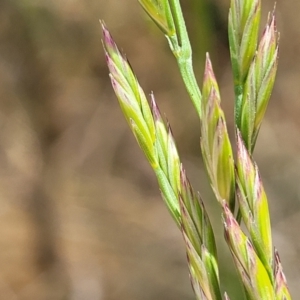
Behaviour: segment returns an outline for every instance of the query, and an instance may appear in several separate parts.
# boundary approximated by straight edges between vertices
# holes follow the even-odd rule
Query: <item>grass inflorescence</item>
[[[192,62],[192,51],[179,0],[138,0],[142,7],[164,34],[175,57],[184,83],[200,121],[202,155],[213,192],[222,209],[225,238],[244,288],[246,299],[266,299],[286,300],[291,299],[278,253],[273,247],[267,195],[266,195],[257,165],[252,156],[259,131],[271,94],[277,70],[279,37],[276,27],[275,11],[270,14],[261,38],[258,38],[261,15],[261,0],[231,0],[228,23],[229,46],[234,80],[236,143],[231,143],[227,131],[226,118],[221,106],[221,96],[210,58],[207,53],[202,90],[195,79]],[[192,187],[178,153],[170,125],[163,120],[153,93],[148,101],[125,55],[120,52],[106,26],[102,22],[103,44],[112,85],[126,120],[146,158],[155,173],[162,196],[175,222],[182,233],[185,244],[192,286],[197,299],[217,300],[230,299],[230,295],[221,292],[217,251],[214,234],[206,209],[200,196]],[[233,148],[237,149],[237,158],[233,157]],[[240,227],[245,224],[246,231]]]

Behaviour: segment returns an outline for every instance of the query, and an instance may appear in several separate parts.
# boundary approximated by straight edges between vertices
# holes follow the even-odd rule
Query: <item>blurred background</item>
[[[0,0],[0,246],[0,299],[7,300],[103,300],[194,299],[189,281],[183,242],[180,234],[161,200],[155,177],[138,147],[121,113],[109,81],[101,41],[100,19],[104,20],[118,44],[127,55],[146,93],[154,92],[162,112],[166,114],[172,126],[182,160],[195,189],[200,190],[209,212],[218,238],[223,239],[220,210],[211,192],[199,153],[199,122],[186,93],[165,39],[140,8],[136,0]],[[300,20],[298,16],[300,1],[286,0],[277,2],[278,29],[281,33],[279,71],[269,108],[258,139],[255,154],[269,199],[273,231],[274,243],[279,251],[292,295],[299,295],[300,266],[299,262],[300,236],[300,134],[300,83]],[[230,134],[233,138],[233,94],[226,28],[229,0],[189,0],[182,1],[194,51],[195,70],[201,83],[205,51],[210,52],[222,95],[222,105],[225,111]],[[221,276],[232,299],[242,299],[240,284],[232,268],[233,263],[224,243],[218,245],[222,270]],[[273,0],[263,0],[262,24],[266,23],[268,11],[273,9]]]

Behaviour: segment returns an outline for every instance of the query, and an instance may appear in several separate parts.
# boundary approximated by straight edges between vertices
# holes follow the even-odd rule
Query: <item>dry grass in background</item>
[[[117,41],[127,54],[146,92],[154,91],[162,112],[166,113],[172,125],[182,159],[196,188],[200,189],[207,203],[214,203],[200,159],[199,128],[197,117],[188,99],[177,71],[177,67],[163,37],[147,19],[135,0],[46,1],[42,0],[0,0],[0,177],[0,299],[9,300],[78,299],[91,300],[98,299],[111,300],[194,299],[189,282],[184,249],[180,234],[170,217],[160,197],[155,179],[124,121],[109,82],[101,42],[99,18],[104,19]],[[278,74],[270,104],[257,144],[255,154],[268,194],[275,245],[279,249],[291,292],[295,298],[300,292],[299,285],[300,275],[299,258],[300,240],[298,230],[300,223],[300,120],[299,83],[300,65],[298,55],[300,48],[299,16],[300,2],[291,0],[277,3],[278,28],[281,33],[281,44]],[[204,51],[211,51],[220,85],[223,106],[233,135],[232,121],[233,93],[231,86],[232,78],[226,41],[226,23],[229,0],[205,0],[219,8],[208,6],[216,21],[208,26],[204,18],[200,18],[192,0],[186,2],[184,6],[196,50],[197,73],[202,75]],[[216,231],[222,234],[218,206],[207,204],[209,212],[216,212],[213,220]],[[210,28],[212,39],[195,29],[195,25]],[[265,13],[273,7],[273,0],[266,0],[264,5]],[[223,253],[224,264],[231,263],[230,254]],[[232,295],[236,289],[234,281],[231,288]],[[225,274],[230,282],[231,274]],[[202,36],[201,43],[195,43]]]

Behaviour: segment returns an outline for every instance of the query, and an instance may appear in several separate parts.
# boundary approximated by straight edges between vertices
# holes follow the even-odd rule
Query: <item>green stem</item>
[[[168,38],[172,51],[177,61],[181,75],[182,77],[189,95],[201,120],[201,98],[202,98],[200,90],[196,80],[193,68],[192,61],[192,51],[186,27],[181,7],[179,0],[169,0],[170,9],[171,9],[176,29],[176,38]]]
[[[190,59],[184,60],[177,59],[178,64],[181,75],[184,82],[189,95],[200,118],[201,120],[201,97],[202,99],[201,93],[194,74],[191,57]]]
[[[169,3],[174,21],[176,29],[177,35],[179,38],[179,43],[180,47],[184,47],[187,49],[191,51],[191,47],[186,27],[181,7],[180,2],[179,0],[169,0]]]
[[[169,179],[165,173],[162,168],[158,167],[153,169],[156,175],[161,192],[164,200],[172,216],[176,223],[179,228],[181,227],[181,215],[179,205],[179,201],[178,196],[176,191],[174,191],[169,181]]]

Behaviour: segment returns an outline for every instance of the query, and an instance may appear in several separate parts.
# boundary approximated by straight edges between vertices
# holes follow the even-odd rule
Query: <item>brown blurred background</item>
[[[146,16],[135,0],[0,0],[0,177],[0,299],[7,300],[103,300],[194,299],[189,281],[183,242],[160,197],[155,178],[126,124],[111,88],[102,48],[99,19],[104,19],[115,39],[127,55],[146,93],[153,90],[162,112],[166,114],[172,126],[182,160],[196,189],[200,190],[212,218],[217,237],[222,240],[222,227],[219,208],[211,193],[199,153],[199,122],[178,75],[176,64],[162,35]],[[259,137],[255,154],[269,198],[273,230],[274,242],[280,253],[291,291],[295,300],[299,292],[300,268],[299,264],[300,188],[300,102],[299,65],[300,41],[300,1],[286,0],[277,2],[278,27],[281,34],[281,46],[278,76],[269,108]],[[231,135],[233,135],[233,97],[226,28],[229,0],[186,0],[183,6],[194,50],[195,69],[200,83],[202,79],[204,53],[210,51],[222,94],[222,101]],[[240,286],[232,269],[232,261],[224,243],[219,242],[219,254],[223,270],[221,276],[232,299],[242,299]],[[264,0],[262,24],[266,23],[267,11],[273,9],[273,0]]]

